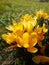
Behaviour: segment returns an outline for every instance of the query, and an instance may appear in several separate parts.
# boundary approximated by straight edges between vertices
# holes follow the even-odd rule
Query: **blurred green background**
[[[2,13],[6,11],[11,11],[11,10],[15,10],[17,13],[19,13],[19,10],[27,10],[27,12],[30,12],[31,13],[32,12],[33,13],[32,11],[39,10],[39,9],[44,9],[46,12],[49,12],[49,2],[40,2],[40,1],[47,1],[47,0],[0,0],[0,16]],[[18,10],[17,12],[16,10]],[[49,0],[48,1],[49,1]],[[22,11],[21,12],[22,12]]]

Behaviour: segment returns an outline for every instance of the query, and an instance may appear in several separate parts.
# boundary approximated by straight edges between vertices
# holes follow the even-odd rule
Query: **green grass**
[[[22,10],[26,10],[27,9],[27,11],[35,11],[35,10],[44,9],[46,12],[49,12],[49,2],[40,2],[38,0],[4,0],[4,1],[3,0],[0,0],[0,15],[2,13],[2,11],[9,11],[10,10],[10,7],[8,7],[12,5],[12,8],[14,6],[17,11],[17,8],[22,9]],[[8,5],[10,5],[8,6]]]

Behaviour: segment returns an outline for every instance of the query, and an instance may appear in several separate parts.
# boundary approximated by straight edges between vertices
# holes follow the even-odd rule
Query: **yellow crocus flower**
[[[36,14],[37,18],[41,18],[46,19],[48,18],[48,14],[43,11],[44,10],[40,10],[36,12]]]
[[[48,30],[49,29],[47,29],[45,24],[44,23],[42,27],[38,26],[40,25],[36,25],[37,23],[37,18],[39,18],[43,17],[45,20],[47,18],[47,14],[42,11],[40,11],[36,13],[36,16],[32,17],[31,15],[27,14],[22,16],[19,23],[16,23],[16,21],[13,21],[13,24],[6,27],[6,29],[10,30],[11,32],[12,33],[3,34],[2,37],[8,44],[10,44],[14,43],[16,45],[10,47],[13,48],[19,47],[22,48],[20,47],[26,48],[28,52],[35,53],[39,50],[34,46],[38,43],[39,46],[42,47],[42,45],[41,41],[45,38],[44,35]]]

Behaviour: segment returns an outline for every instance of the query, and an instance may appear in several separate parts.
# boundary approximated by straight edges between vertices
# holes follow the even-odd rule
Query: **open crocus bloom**
[[[37,23],[37,17],[36,16],[34,17],[30,16],[32,15],[27,14],[23,16],[22,16],[19,23],[17,23],[14,21],[13,20],[13,24],[6,27],[6,29],[10,30],[11,32],[12,33],[3,34],[2,37],[8,44],[12,45],[12,43],[16,44],[10,47],[13,48],[21,47],[19,48],[23,47],[26,48],[28,52],[35,53],[39,50],[34,46],[38,43],[39,43],[39,47],[41,42],[44,38],[45,31],[46,32],[47,32],[47,28],[46,28],[44,23],[42,27],[41,28],[38,24],[38,26],[36,25]],[[36,26],[37,26],[37,27],[36,28]]]

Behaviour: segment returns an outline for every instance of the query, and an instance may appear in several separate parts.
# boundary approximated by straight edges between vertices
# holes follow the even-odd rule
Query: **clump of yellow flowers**
[[[7,34],[3,34],[2,37],[8,44],[12,45],[13,43],[16,45],[11,46],[11,48],[15,48],[19,47],[22,48],[22,47],[27,49],[27,51],[32,53],[36,53],[38,50],[35,46],[37,43],[40,47],[41,45],[41,41],[45,38],[44,35],[48,30],[46,27],[46,25],[44,22],[42,27],[41,28],[38,24],[37,26],[37,19],[43,17],[43,19],[46,19],[48,17],[47,13],[44,13],[43,11],[40,11],[36,12],[36,14],[33,18],[32,15],[26,14],[21,17],[19,23],[18,23],[15,21],[12,22],[13,24],[6,27],[6,30],[7,28],[10,32],[11,30],[11,33],[8,32]]]

